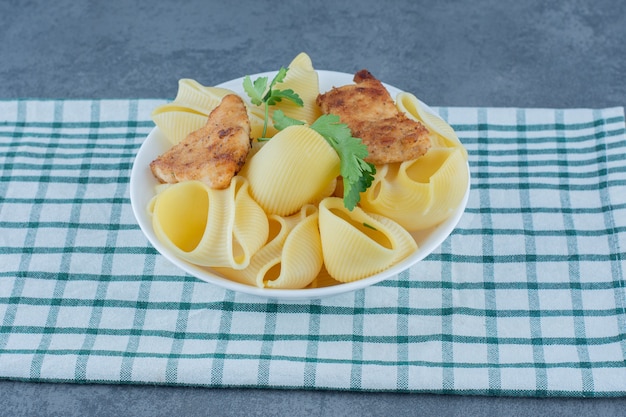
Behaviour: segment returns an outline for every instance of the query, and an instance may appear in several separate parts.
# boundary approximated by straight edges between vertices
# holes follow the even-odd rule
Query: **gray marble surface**
[[[248,73],[272,70],[287,64],[300,51],[308,52],[317,68],[353,72],[364,67],[389,84],[414,93],[428,104],[454,106],[554,107],[605,107],[626,105],[626,3],[620,0],[574,1],[563,2],[495,0],[437,2],[364,0],[358,2],[310,0],[306,2],[250,1],[88,1],[0,0],[0,98],[173,98],[179,78],[190,77],[210,86]],[[626,414],[626,398],[600,399],[471,397],[411,394],[192,388],[149,386],[45,384],[0,380],[0,415],[20,416],[43,415],[155,416],[176,415],[293,415],[326,416],[372,415],[521,416],[617,416]]]

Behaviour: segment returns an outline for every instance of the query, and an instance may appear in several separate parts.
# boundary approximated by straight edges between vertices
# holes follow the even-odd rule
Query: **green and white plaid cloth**
[[[365,290],[312,301],[277,302],[224,290],[181,273],[150,246],[134,220],[128,194],[129,176],[135,155],[152,126],[150,111],[166,100],[0,100],[0,378],[35,381],[159,384],[228,387],[291,388],[530,396],[626,396],[626,140],[623,108],[586,109],[436,108],[455,128],[469,152],[473,187],[468,206],[456,231],[434,253],[409,270]]]

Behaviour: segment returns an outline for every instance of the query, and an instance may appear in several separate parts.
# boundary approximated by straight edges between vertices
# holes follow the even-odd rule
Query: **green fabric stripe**
[[[15,198],[5,197],[1,200],[6,204],[124,204],[130,204],[130,199],[126,197],[122,198],[107,197],[97,198],[58,198],[47,196],[43,198]],[[8,225],[3,227],[11,228],[11,222],[0,222],[0,225]],[[81,225],[88,228],[89,224],[80,223],[76,225]],[[40,225],[44,223],[36,223]],[[8,182],[4,183],[8,185]]]
[[[397,362],[408,362],[409,358],[408,339],[409,335],[413,333],[409,328],[408,315],[404,312],[410,307],[410,299],[408,291],[398,291],[398,306],[395,313],[394,313],[397,318],[396,331],[398,336],[397,339]],[[405,390],[409,389],[409,368],[405,366],[399,366],[397,370],[397,380],[396,389],[401,390]],[[398,279],[402,281],[408,281],[410,278],[408,271],[404,271],[399,274]]]
[[[498,364],[469,362],[449,362],[409,361],[405,362],[374,360],[362,360],[357,362],[347,359],[323,358],[315,359],[286,355],[260,356],[256,354],[222,354],[207,352],[200,352],[193,354],[181,354],[178,359],[213,359],[214,361],[228,359],[258,360],[258,359],[282,361],[300,363],[307,363],[314,360],[321,364],[371,365],[397,367],[397,366],[422,367],[451,369],[455,368],[464,369],[488,369],[492,368],[507,369],[533,369],[538,365],[534,362],[502,363]],[[545,370],[560,368],[583,369],[593,368],[598,369],[621,369],[624,365],[622,361],[597,361],[582,363],[578,361],[566,362],[561,361],[543,364],[541,367]],[[123,351],[104,350],[90,351],[91,357],[120,357],[124,355]],[[170,353],[143,353],[139,352],[133,357],[142,358],[169,359]],[[76,351],[66,350],[49,350],[46,354],[59,356],[74,355]],[[33,351],[8,351],[12,353],[29,354]],[[219,384],[212,384],[218,387]]]
[[[497,319],[495,315],[486,315],[485,320],[486,333],[490,337],[498,337],[497,323]],[[483,262],[483,273],[485,284],[493,283],[496,279],[492,262]],[[485,253],[495,253],[493,238],[493,234],[486,233],[482,235],[482,248]],[[485,287],[485,310],[495,310],[496,305],[495,301],[496,295],[495,291]],[[490,389],[500,389],[501,385],[501,378],[500,373],[493,369],[489,369],[489,385]],[[487,360],[491,363],[499,363],[499,354],[497,345],[488,345]],[[491,207],[490,195],[487,189],[479,189],[479,199],[481,207]],[[481,216],[482,226],[483,229],[493,229],[493,222],[490,214]],[[483,167],[479,166],[478,179],[481,179],[481,174],[488,175],[488,166]],[[485,123],[487,118],[486,112],[481,112],[479,116],[479,123]]]
[[[454,334],[453,321],[453,314],[448,313],[447,310],[452,310],[454,305],[453,292],[451,289],[444,288],[442,292],[442,301],[441,310],[442,330],[445,335],[452,335]],[[477,146],[479,150],[486,145],[487,132],[480,127],[480,123],[486,122],[487,114],[484,109],[478,109],[477,113],[477,117],[479,124],[477,131],[479,138]],[[442,362],[454,362],[454,344],[449,336],[442,340]],[[451,367],[442,367],[442,389],[454,390],[455,382],[454,369]],[[451,275],[451,262],[442,262],[441,267],[441,282],[450,281]],[[441,244],[442,252],[450,253],[450,238],[449,238]],[[475,179],[472,179],[471,187],[474,188]],[[473,176],[476,169],[471,167]]]
[[[51,341],[51,333],[43,333],[38,348],[38,354],[34,355],[31,362],[30,373],[30,378],[36,378],[40,377],[46,350],[49,348]],[[47,314],[46,327],[54,327],[57,321],[59,309],[57,305],[51,304]],[[56,282],[52,296],[55,298],[61,298],[67,281],[63,274],[60,274]],[[65,239],[65,246],[69,247],[73,246],[75,239],[75,231],[68,229]],[[61,259],[60,271],[67,271],[72,257],[68,254],[64,254]],[[63,102],[55,102],[54,120],[61,120],[63,110],[62,106]],[[73,205],[70,216],[71,221],[78,221],[78,217],[80,212],[80,206]],[[45,195],[48,184],[42,180],[39,184],[38,196]],[[84,187],[78,187],[76,195],[84,192]],[[54,146],[49,149],[50,154],[49,157],[53,158]],[[33,240],[32,242],[25,242],[25,246],[30,246],[36,244]],[[84,176],[88,171],[88,167],[85,167]]]
[[[621,348],[623,357],[626,358],[626,279],[624,269],[626,265],[626,248],[620,248],[619,242],[617,234],[623,232],[622,228],[616,226],[616,221],[612,210],[604,210],[603,212],[606,229],[612,231],[607,237],[610,247],[615,249],[615,253],[610,262],[614,286],[614,296],[615,304],[622,312],[622,314],[616,314],[616,318],[619,327],[622,332]],[[605,188],[600,188],[600,196],[602,205],[608,207],[615,207],[616,210],[618,205],[612,204],[611,197]],[[602,162],[602,166],[607,166],[610,159],[605,156]],[[621,152],[622,156],[626,155],[626,146],[624,146],[624,150]],[[622,191],[622,197],[626,192],[626,186]],[[597,110],[594,115],[598,117],[599,113]],[[620,165],[624,164],[622,159]],[[602,134],[601,130],[598,135]],[[604,182],[608,182],[607,178]]]
[[[625,121],[622,115],[617,117],[610,117],[605,120],[601,118],[590,122],[574,123],[565,124],[561,125],[557,124],[520,124],[519,119],[516,125],[489,123],[467,124],[453,124],[455,131],[462,132],[470,131],[521,132],[553,131],[566,130],[579,130],[590,129],[607,124],[616,124]],[[477,112],[486,112],[490,109],[486,108],[478,108]],[[553,110],[558,112],[558,109]],[[522,109],[517,111],[523,111]]]
[[[601,309],[572,309],[568,308],[556,309],[492,309],[461,307],[427,308],[416,307],[408,308],[387,307],[363,308],[358,311],[370,315],[391,315],[397,311],[409,315],[436,316],[440,314],[446,315],[455,314],[476,317],[496,317],[574,317],[578,315],[584,315],[588,317],[595,317],[614,316],[622,312],[621,307]],[[21,297],[16,297],[8,299],[7,304],[16,304],[36,306],[89,307],[93,305],[93,301],[88,299],[70,299],[58,297],[52,297],[45,300]],[[353,308],[339,307],[328,307],[320,306],[320,314],[326,314],[340,317],[344,316],[351,317],[354,312]],[[107,299],[97,303],[103,307],[129,309],[136,305],[136,301]],[[179,307],[188,310],[203,310],[207,309],[219,311],[221,303],[185,303],[181,302]],[[234,309],[260,313],[266,312],[266,306],[244,303],[238,303],[228,307]],[[142,303],[143,308],[154,310],[172,310],[171,302],[146,301]],[[279,314],[299,314],[308,313],[309,305],[291,305],[295,307],[288,310],[277,308]],[[37,327],[13,326],[1,326],[2,331],[26,332]],[[452,286],[440,286],[445,290],[453,290]],[[570,291],[578,289],[573,286],[569,286]],[[67,331],[72,327],[67,327],[62,330]]]
[[[314,336],[310,338],[307,344],[306,353],[306,357],[311,359],[319,357],[318,352],[318,345],[317,341],[320,336],[320,308],[321,300],[312,300],[309,306],[309,323],[308,334]],[[303,385],[306,388],[314,388],[316,384],[317,361],[311,360],[306,362],[304,370]]]
[[[492,283],[497,279],[492,262],[483,262],[483,274],[485,282],[485,311],[492,310],[497,312],[496,299],[497,295],[496,291],[488,288],[490,283]],[[497,313],[493,315],[486,315],[485,320],[486,333],[490,337],[498,337],[497,322],[498,324]],[[497,390],[501,388],[501,376],[499,370],[494,368],[489,368],[489,387],[493,390]],[[485,253],[495,253],[493,238],[494,234],[482,234],[482,247]],[[497,345],[488,345],[487,358],[490,363],[499,363],[499,353]],[[480,189],[480,205],[490,207],[490,194]],[[493,222],[490,215],[481,216],[483,226],[491,230]]]
[[[135,356],[138,352],[141,338],[141,332],[137,330],[144,327],[147,309],[143,300],[148,300],[150,297],[151,286],[152,280],[144,278],[141,281],[136,304],[133,308],[135,312],[133,323],[133,327],[126,347],[124,351],[123,359],[120,368],[120,381],[125,382],[133,382],[133,365]],[[154,256],[146,255],[146,260],[144,264],[143,277],[149,277],[153,275],[155,265],[154,260]]]
[[[18,303],[9,303],[3,317],[2,324],[2,329],[7,329],[0,331],[0,352],[2,352],[6,345],[10,336],[11,328],[14,322],[17,311]],[[19,299],[24,287],[24,280],[20,278],[27,272],[30,258],[30,253],[25,253],[20,257],[19,270],[15,272],[16,279],[12,288],[11,295],[11,299]],[[9,182],[0,182],[0,214],[6,206],[3,202],[8,190]],[[10,156],[5,156],[3,164],[0,164],[2,171],[2,177],[10,175],[10,167],[13,158]],[[27,110],[24,102],[19,102],[17,108],[17,119],[21,121],[25,120],[27,116]],[[37,219],[42,206],[33,205],[31,208],[31,214],[29,218],[31,220]],[[28,229],[25,242],[32,242],[37,229]],[[14,128],[13,135],[17,138],[21,136],[21,128]],[[4,249],[0,249],[0,254],[4,253]]]
[[[616,275],[616,279],[593,282],[584,282],[576,283],[555,281],[555,282],[542,281],[537,283],[510,281],[503,280],[491,283],[483,282],[445,282],[424,278],[419,280],[397,281],[388,280],[375,285],[382,287],[433,289],[450,288],[457,290],[477,290],[487,289],[510,290],[566,290],[577,289],[589,291],[596,291],[609,289],[614,290],[616,286],[620,284],[620,279]],[[197,279],[188,276],[160,274],[155,274],[149,278],[156,282],[183,282]],[[0,297],[0,301],[9,303],[16,300],[24,304],[44,304],[52,298],[22,297]],[[21,273],[22,278],[26,278],[46,280],[56,280],[58,274],[44,271],[30,271]],[[145,276],[117,274],[105,277],[110,282],[130,282],[144,280]],[[309,304],[289,304],[279,306],[279,313],[286,313],[291,312],[298,313],[305,312]],[[67,273],[68,280],[76,281],[99,281],[101,274],[77,274]],[[64,296],[63,300],[55,300],[69,306],[76,306],[81,305],[81,299]],[[322,314],[337,311],[341,314],[349,314],[351,310],[340,308],[331,311],[330,307],[321,305],[319,309]],[[216,303],[206,302],[208,303],[192,303],[183,306],[186,308],[204,308],[212,306]],[[124,306],[123,301],[111,298],[106,301],[115,306]],[[0,272],[0,277],[14,277],[19,271]],[[255,304],[247,303],[237,303],[243,307],[256,311]],[[398,307],[399,311],[407,314],[420,310]],[[149,253],[152,257],[156,254],[152,251],[144,251],[143,254]],[[14,280],[11,285],[19,285]],[[451,255],[444,258],[449,261]],[[424,263],[431,262],[425,259]]]
[[[39,175],[25,176],[27,175],[17,175],[10,178],[0,178],[0,183],[7,182],[15,182],[39,184],[55,183],[62,184],[106,184],[119,183],[126,184],[130,181],[128,177],[118,178],[112,178],[108,176],[101,176],[91,175],[87,177],[77,177],[57,176],[48,174],[47,176],[43,177]],[[40,195],[38,198],[42,198]]]
[[[442,363],[451,363],[455,362],[454,357],[454,346],[453,333],[454,335],[453,319],[454,315],[459,313],[458,309],[454,309],[453,291],[445,287],[442,292],[442,302],[440,311],[434,311],[435,316],[441,316],[442,326],[441,348],[442,352]],[[453,390],[455,379],[453,367],[442,366],[442,373],[443,389],[448,389]],[[441,265],[441,281],[449,281],[451,277],[451,262],[443,262]],[[441,244],[443,247],[449,251],[449,238]]]
[[[96,300],[101,300],[106,298],[108,283],[106,279],[101,278],[98,283],[94,299],[91,306],[91,312],[89,322],[90,328],[98,328],[102,314],[102,309],[99,305],[100,303]],[[87,381],[87,364],[89,359],[89,355],[80,355],[77,359],[75,374],[76,381]],[[93,334],[87,333],[83,341],[81,348],[82,351],[88,351],[92,349],[94,345],[96,336]],[[82,169],[80,177],[89,175],[90,158],[86,155],[82,161]],[[111,275],[111,269],[110,260],[103,259],[101,270],[101,275]],[[100,115],[100,106],[97,102],[92,104],[91,111],[91,120],[97,120]],[[79,197],[83,197],[85,190],[85,185],[81,184],[78,188],[79,192]],[[116,208],[114,207],[111,212],[111,223],[114,225]],[[111,247],[112,240],[109,234],[107,234],[107,247]],[[95,135],[96,127],[90,130],[90,136]],[[80,212],[81,206],[76,205],[78,209]],[[74,245],[66,245],[68,248]],[[116,195],[120,192],[116,190]],[[70,269],[66,267],[64,270]]]
[[[574,209],[546,207],[535,205],[531,207],[509,208],[503,208],[493,207],[489,208],[485,207],[468,207],[465,211],[465,213],[479,214],[485,213],[498,214],[504,214],[533,213],[537,214],[554,213],[562,213],[591,214],[595,214],[613,210],[622,210],[626,209],[626,203],[614,204],[607,206],[601,205],[603,206],[583,208],[578,207]],[[467,228],[454,229],[456,230],[470,230]],[[585,231],[576,231],[580,233]]]
[[[263,332],[260,356],[269,359],[260,359],[257,372],[257,380],[259,385],[265,385],[269,384],[270,378],[270,370],[273,345],[273,341],[275,340],[277,312],[277,306],[275,302],[268,302],[266,305],[266,310],[264,327]]]
[[[216,354],[225,356],[228,346],[228,341],[231,336],[230,336],[233,312],[232,308],[235,295],[233,291],[227,291],[226,293],[224,302],[222,303],[220,324],[219,331],[220,332],[217,338],[218,343],[215,349]],[[216,357],[216,360],[212,363],[211,372],[210,383],[216,385],[221,385],[223,377],[224,367],[224,357]]]
[[[45,162],[38,164],[26,164],[22,163],[18,164],[14,164],[10,167],[14,170],[43,170],[41,169],[50,170],[80,170],[81,166],[81,163],[73,164],[60,164]],[[125,170],[130,170],[132,167],[132,162],[121,163],[117,161],[109,164],[103,163],[94,163],[91,165],[91,169],[97,171],[101,171],[116,170],[120,169]],[[107,157],[111,157],[110,153]],[[82,159],[85,156],[81,156]]]
[[[535,385],[538,391],[547,393],[548,389],[547,382],[547,373],[540,365],[545,362],[545,357],[542,343],[537,343],[533,345],[533,357],[535,364]],[[530,318],[530,324],[531,336],[533,340],[542,340],[541,317],[534,316]],[[541,311],[538,294],[529,290],[528,295],[529,308],[534,311]],[[530,260],[526,265],[527,279],[532,282],[537,282],[537,275],[536,264]],[[521,204],[526,207],[531,207],[529,192],[528,188],[519,187],[520,199]],[[526,253],[536,253],[536,244],[534,239],[530,236],[525,236],[525,243]],[[524,228],[532,230],[534,228],[532,216],[528,213],[522,213]],[[525,126],[525,113],[521,110],[517,110],[517,120],[518,126]],[[525,138],[524,132],[520,130],[518,138],[520,145],[523,145]],[[522,158],[526,155],[519,155]]]
[[[489,309],[465,307],[445,308],[430,308],[418,307],[397,309],[399,313],[410,315],[435,316],[439,313],[448,314],[454,312],[458,314],[477,317],[485,316],[490,317],[535,317],[539,316],[548,317],[574,317],[579,314],[589,317],[613,316],[622,313],[621,305],[614,308],[596,309],[572,309],[568,308],[535,310],[531,309]],[[87,299],[80,299],[52,298],[44,300],[21,297],[17,296],[2,300],[8,305],[39,306],[55,305],[65,307],[88,307],[93,304]],[[136,305],[136,301],[110,299],[99,303],[105,307],[112,308],[131,309]],[[220,310],[214,303],[182,303],[180,307],[189,310]],[[171,310],[171,302],[143,301],[141,307],[152,310]],[[397,311],[394,307],[363,308],[364,314],[375,315],[390,315]],[[338,316],[351,316],[351,311],[344,308],[333,308],[320,306],[320,314],[328,314]],[[308,305],[301,305],[288,310],[279,309],[278,314],[302,314],[308,312]],[[2,330],[20,332],[34,327],[3,325]],[[602,285],[605,290],[614,290],[614,285]],[[246,309],[250,304],[236,304],[239,309]],[[581,290],[575,285],[566,287],[571,291]],[[252,312],[265,312],[258,307],[250,310]],[[453,290],[452,286],[441,286],[442,289]],[[16,284],[23,284],[24,280],[20,280]],[[68,331],[72,327],[68,327],[63,330]],[[412,288],[429,288],[424,286]]]
[[[133,129],[142,128],[150,128],[154,127],[154,122],[146,120],[145,121],[133,120],[108,121],[104,122],[100,121],[82,122],[68,122],[59,120],[58,122],[31,122],[19,121],[15,122],[7,121],[0,121],[0,128],[8,127],[13,128],[18,127],[22,129],[29,128],[34,128],[53,129],[57,131],[64,129],[88,129],[93,130],[111,128]],[[59,101],[55,105],[62,105],[63,103]]]
[[[566,167],[560,167],[560,171],[564,174],[562,181],[564,188],[560,193],[560,198],[561,206],[570,211],[572,206],[569,192],[565,191],[569,186],[569,173]],[[574,329],[576,338],[582,340],[586,338],[584,315],[574,315]],[[585,368],[581,370],[583,391],[592,393],[594,389],[593,376],[590,369]],[[576,235],[567,232],[566,237],[568,252],[571,255],[579,253],[579,247]],[[582,296],[578,289],[572,289],[570,292],[573,310],[583,310],[583,305]],[[578,262],[569,262],[569,278],[571,282],[580,283],[580,267]],[[576,346],[580,362],[586,363],[590,360],[587,345],[583,343]],[[574,229],[575,223],[571,211],[563,214],[564,224],[566,229]],[[557,123],[563,122],[564,116],[562,111],[556,111],[556,117]],[[562,141],[557,141],[557,146],[561,148],[562,153],[566,155],[567,151]],[[564,137],[560,131],[556,131],[558,137]]]
[[[189,310],[179,307],[177,307],[178,313],[176,324],[176,332],[173,339],[170,353],[168,359],[165,372],[165,379],[167,383],[176,383],[178,376],[178,358],[183,349],[184,344],[187,331],[187,326],[189,314]],[[194,281],[186,281],[183,285],[180,304],[189,303],[193,297]]]
[[[138,230],[140,227],[136,224],[118,224],[88,223],[78,222],[80,223],[62,222],[41,222],[0,222],[0,227],[7,229],[34,228],[46,228],[71,229],[94,230]],[[76,204],[82,204],[77,202]]]
[[[456,343],[482,345],[492,345],[531,347],[542,345],[576,346],[582,344],[601,347],[607,345],[620,344],[623,335],[587,338],[565,337],[507,337],[463,336],[446,333],[423,335],[410,335],[405,339],[408,344],[432,342]],[[15,329],[15,334],[48,334],[79,335],[92,334],[100,336],[135,336],[158,337],[166,339],[184,338],[189,340],[216,341],[221,342],[226,338],[232,342],[263,341],[267,336],[263,333],[236,333],[232,332],[228,334],[208,332],[186,332],[182,335],[174,330],[111,329],[103,327],[99,329],[87,328],[60,328],[48,327],[44,328],[31,326],[25,329],[20,326]],[[361,348],[363,344],[381,344],[396,345],[398,336],[367,336],[337,333],[330,335],[310,335],[276,334],[271,336],[276,341],[290,341],[295,342],[310,341],[319,343],[356,342]],[[5,349],[5,352],[43,352],[38,348],[24,350],[10,349]],[[63,349],[64,352],[69,351],[79,354],[87,352],[84,348]],[[442,357],[442,363],[455,362],[454,358],[447,359]],[[218,355],[228,356],[232,353],[217,352]],[[46,349],[45,352],[51,352],[59,349]],[[540,362],[537,366],[542,367],[545,362]],[[146,352],[147,356],[155,352]],[[360,359],[352,358],[357,363]],[[310,358],[315,361],[320,358]],[[173,354],[167,353],[168,358]],[[94,352],[93,348],[88,352]]]
[[[363,362],[363,345],[361,341],[363,333],[363,310],[365,303],[365,295],[363,290],[360,290],[354,293],[353,329],[354,334],[353,334],[351,339],[352,345],[352,364],[350,374],[350,389],[358,390],[362,388],[362,368],[358,364]]]

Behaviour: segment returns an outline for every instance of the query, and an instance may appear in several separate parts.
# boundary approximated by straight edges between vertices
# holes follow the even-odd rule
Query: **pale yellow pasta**
[[[410,234],[397,223],[383,216],[368,213],[358,207],[351,211],[344,207],[342,199],[335,197],[330,197],[325,199],[320,203],[319,224],[325,266],[329,274],[336,280],[342,282],[351,282],[383,271],[406,257],[417,249],[417,244]]]
[[[273,215],[269,216],[270,232],[268,243],[259,250],[252,258],[248,267],[241,270],[219,268],[215,271],[238,282],[263,288],[298,289],[306,287],[315,279],[322,267],[323,261],[320,236],[318,226],[318,209],[311,204],[303,207],[299,213],[289,217],[284,217]]]
[[[193,108],[203,109],[204,113],[208,115],[213,109],[219,105],[224,96],[235,93],[231,90],[223,88],[208,86],[204,86],[195,80],[191,79],[181,79],[179,81],[177,94],[173,102]]]
[[[163,106],[158,112],[155,110],[152,115],[152,119],[172,145],[176,144],[183,140],[190,133],[203,127],[207,122],[208,116],[202,113],[197,112],[190,109],[173,104],[169,104]]]
[[[430,132],[429,136],[433,148],[442,147],[451,147],[460,149],[464,159],[467,160],[467,152],[452,127],[442,119],[434,115],[423,107],[415,95],[407,92],[401,92],[396,97],[396,107],[410,118],[422,122]]]
[[[279,132],[249,159],[239,175],[248,179],[252,196],[268,214],[276,214],[282,216],[288,216],[298,211],[304,205],[316,201],[326,192],[330,192],[330,183],[336,179],[340,172],[340,161],[337,154],[321,135],[304,125],[289,127]]]
[[[385,216],[397,222],[409,231],[421,230],[437,225],[450,216],[461,202],[465,194],[469,179],[465,158],[460,148],[432,148],[423,156],[415,160],[394,164],[388,164],[378,167],[372,186],[362,196],[360,204],[365,210]]]
[[[316,99],[319,94],[319,82],[318,75],[313,66],[310,57],[305,53],[301,53],[289,64],[287,74],[282,83],[277,84],[276,88],[282,90],[291,89],[299,95],[302,100],[304,105],[300,107],[288,100],[283,100],[270,108],[272,114],[276,109],[280,109],[288,116],[295,119],[304,121],[310,125],[321,115],[321,111],[316,103]]]
[[[154,198],[151,204],[153,220],[153,228],[158,239],[171,251],[182,259],[197,265],[241,269],[247,267],[253,254],[266,242],[269,231],[267,217],[259,205],[251,198],[247,181],[239,177],[234,177],[229,188],[222,190],[215,190],[198,181],[190,181],[174,184],[166,188]]]
[[[264,117],[264,112],[261,108],[250,105],[246,105],[250,124],[250,137],[256,139],[263,137]],[[270,137],[274,136],[277,131],[272,125],[273,124],[269,123],[266,132],[265,137]]]

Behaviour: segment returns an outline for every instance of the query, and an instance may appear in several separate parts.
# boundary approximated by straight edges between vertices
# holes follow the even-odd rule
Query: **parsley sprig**
[[[269,106],[273,106],[285,99],[290,101],[300,107],[304,106],[301,97],[291,89],[282,90],[275,88],[276,84],[282,83],[287,75],[288,68],[281,67],[277,74],[271,81],[268,86],[269,77],[260,77],[252,81],[250,76],[246,76],[243,81],[243,88],[250,98],[252,103],[257,106],[265,105],[264,123],[261,140],[267,140],[266,136],[269,117]]]
[[[361,139],[352,137],[351,131],[347,125],[340,122],[340,118],[332,114],[320,116],[310,127],[323,137],[337,153],[340,159],[340,172],[343,179],[344,195],[343,199],[344,205],[349,211],[353,210],[360,200],[360,193],[365,191],[371,186],[376,170],[374,165],[364,160],[368,155],[367,147]],[[282,111],[278,110],[273,113],[274,127],[279,131],[293,125],[301,125],[306,123],[299,120],[287,117]]]

